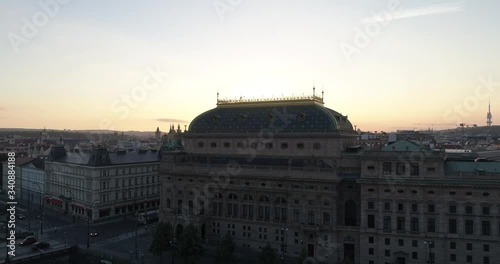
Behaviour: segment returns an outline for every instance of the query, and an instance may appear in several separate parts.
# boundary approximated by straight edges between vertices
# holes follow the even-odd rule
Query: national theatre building
[[[323,96],[306,96],[274,99],[238,100],[217,100],[217,107],[197,116],[182,135],[182,147],[162,152],[159,176],[162,185],[160,211],[160,220],[173,224],[178,237],[186,225],[191,223],[198,227],[205,242],[216,245],[227,232],[232,236],[238,248],[257,252],[268,242],[287,263],[294,263],[302,251],[319,263],[428,263],[429,258],[438,263],[500,263],[500,220],[500,162],[449,157],[442,151],[434,150],[410,141],[402,140],[376,150],[364,150],[356,145],[358,136],[347,116],[324,106]]]

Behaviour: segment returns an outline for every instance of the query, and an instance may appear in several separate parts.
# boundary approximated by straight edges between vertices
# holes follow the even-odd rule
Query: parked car
[[[26,216],[22,214],[18,214],[17,216],[18,217],[16,218],[21,220],[26,218]]]
[[[23,239],[30,236],[34,236],[34,232],[29,231],[26,231],[18,233],[20,235],[17,235],[17,238]]]
[[[37,242],[33,244],[32,247],[33,250],[40,249],[44,249],[50,247],[50,244],[46,242]]]
[[[90,237],[94,237],[98,236],[98,232],[96,230],[92,230],[90,233]]]
[[[34,243],[38,241],[37,240],[34,236],[29,236],[25,238],[24,239],[20,244],[21,245],[29,245]]]

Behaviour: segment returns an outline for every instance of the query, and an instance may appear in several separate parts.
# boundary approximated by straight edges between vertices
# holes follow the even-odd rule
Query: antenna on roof
[[[313,98],[315,95],[315,86],[313,86]]]

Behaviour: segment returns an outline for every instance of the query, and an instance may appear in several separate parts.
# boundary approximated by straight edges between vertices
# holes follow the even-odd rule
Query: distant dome
[[[308,98],[304,97],[281,100],[247,100],[219,101],[217,107],[211,110],[205,112],[196,117],[191,123],[188,130],[189,133],[204,133],[231,132],[235,133],[258,132],[266,128],[283,132],[332,132],[355,133],[352,126],[347,117],[331,109],[324,107],[321,98],[313,97]]]

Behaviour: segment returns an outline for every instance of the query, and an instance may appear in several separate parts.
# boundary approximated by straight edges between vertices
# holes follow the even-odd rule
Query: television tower
[[[490,109],[490,101],[489,103],[487,117],[487,122],[486,122],[488,127],[491,127],[492,121],[492,115]]]

